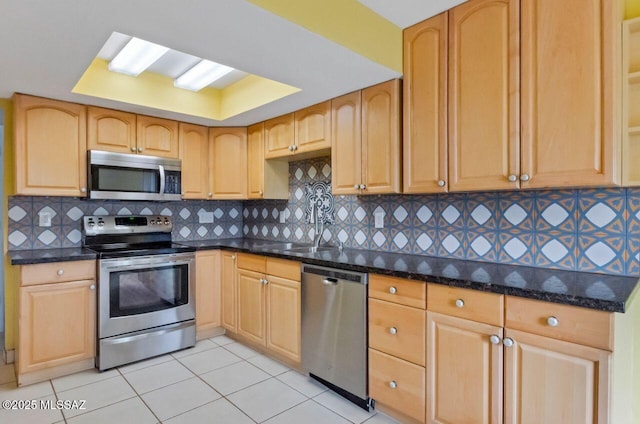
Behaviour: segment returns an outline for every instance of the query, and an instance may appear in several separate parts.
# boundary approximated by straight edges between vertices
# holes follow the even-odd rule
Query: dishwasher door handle
[[[326,285],[337,285],[338,283],[338,279],[334,278],[331,278],[327,277],[321,282]]]

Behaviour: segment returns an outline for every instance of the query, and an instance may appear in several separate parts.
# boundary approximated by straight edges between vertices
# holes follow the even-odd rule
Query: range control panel
[[[171,217],[167,216],[138,216],[88,215],[83,217],[83,230],[85,234],[90,236],[102,234],[119,234],[148,233],[157,232],[170,233],[173,227]]]

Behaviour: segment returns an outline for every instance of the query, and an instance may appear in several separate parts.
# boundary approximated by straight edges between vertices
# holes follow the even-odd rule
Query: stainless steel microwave
[[[88,178],[89,198],[94,199],[145,200],[165,201],[174,200],[181,200],[181,160],[132,154],[128,154],[91,150],[88,154]]]

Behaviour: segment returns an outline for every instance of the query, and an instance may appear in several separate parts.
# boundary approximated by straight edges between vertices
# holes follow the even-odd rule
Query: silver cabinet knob
[[[96,288],[97,287],[93,284],[91,285],[90,285],[89,289],[91,290],[95,290]]]
[[[212,192],[210,192],[206,195],[209,197],[212,197]]]
[[[131,152],[136,152],[136,148],[134,147],[132,147],[130,148]]]
[[[62,276],[64,274],[64,270],[63,269],[59,269],[57,272],[58,277],[59,276]]]
[[[457,299],[455,302],[456,307],[460,308],[464,307],[465,303],[462,299]]]
[[[494,345],[498,345],[500,342],[501,341],[499,336],[495,335],[491,335],[489,341],[490,339],[490,343]]]
[[[354,189],[359,189],[360,187],[360,185],[358,184],[354,184],[354,188],[353,186]]]
[[[508,181],[512,182],[516,182],[517,180],[517,176],[513,174],[512,174],[508,176]]]
[[[143,148],[142,147],[138,147],[137,151],[140,153],[143,152]]]
[[[184,196],[185,194],[185,192],[181,192],[181,195]]]
[[[398,331],[396,327],[392,327],[389,329],[389,333],[393,335],[397,334]]]
[[[365,190],[366,189],[366,185],[364,184],[360,184],[359,187],[361,190]]]
[[[556,327],[559,325],[559,321],[556,317],[552,316],[551,316],[547,318],[547,324],[551,327]]]
[[[262,278],[259,279],[260,284],[264,284],[264,279]]]
[[[293,145],[290,145],[288,148],[289,151],[293,151]]]
[[[294,151],[298,150],[298,146],[296,145],[291,146],[293,147],[293,151]]]
[[[530,180],[530,176],[527,174],[523,174],[520,176],[520,180],[524,182],[528,181]]]
[[[236,256],[234,255],[231,256],[232,260],[236,261],[234,260],[236,260]]]
[[[506,347],[511,347],[515,344],[514,343],[513,339],[509,338],[505,338],[503,341],[503,345]]]
[[[397,382],[395,381],[390,381],[388,384],[391,389],[396,389],[397,387]]]
[[[438,180],[437,185],[440,187],[444,187],[446,184],[447,183],[443,180]]]
[[[261,196],[263,196],[263,191],[259,191],[258,194]]]
[[[82,193],[86,193],[87,189],[85,187],[81,187],[80,190]]]
[[[392,294],[396,294],[397,292],[397,288],[393,286],[392,285],[389,289],[389,293]]]

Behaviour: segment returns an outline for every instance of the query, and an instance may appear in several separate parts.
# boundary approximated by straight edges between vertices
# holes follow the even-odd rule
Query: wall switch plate
[[[37,224],[41,227],[51,227],[51,213],[49,212],[39,212],[39,224]]]
[[[283,211],[279,211],[279,223],[284,224],[286,220],[286,215],[285,210],[281,210]]]
[[[380,229],[384,228],[384,219],[385,213],[382,211],[377,211],[375,212],[374,213],[374,224],[376,229]]]
[[[206,223],[214,223],[214,212],[199,211],[198,213],[199,223],[203,224]]]

